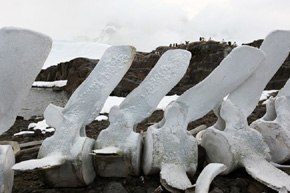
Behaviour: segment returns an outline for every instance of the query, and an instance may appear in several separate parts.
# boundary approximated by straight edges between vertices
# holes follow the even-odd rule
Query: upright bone
[[[77,89],[73,94],[67,103],[64,108],[57,107],[53,105],[48,106],[44,114],[46,120],[48,124],[56,128],[55,135],[44,140],[41,147],[38,155],[38,159],[34,160],[30,160],[14,165],[13,170],[30,170],[39,169],[44,170],[45,177],[47,183],[55,187],[73,187],[86,185],[93,181],[95,177],[93,161],[93,157],[88,154],[92,151],[94,144],[94,140],[86,137],[84,127],[89,123],[94,120],[101,110],[105,101],[111,92],[118,83],[129,68],[135,55],[135,48],[128,46],[114,46],[107,49],[97,65],[87,78]]]
[[[241,86],[237,87],[234,91],[230,93],[229,98],[233,104],[237,106],[243,113],[247,117],[252,113],[259,101],[261,95],[263,91],[267,84],[277,71],[283,63],[289,54],[290,46],[290,31],[277,30],[270,33],[264,40],[260,48],[267,56],[265,60],[258,67],[252,74]],[[225,128],[224,123],[222,119],[218,119],[218,121],[215,126],[217,128]],[[216,114],[219,117],[217,109]]]
[[[203,116],[213,108],[228,94],[245,81],[262,61],[265,57],[262,51],[248,46],[244,46],[239,48],[234,49],[208,77],[197,85],[188,90],[166,109],[164,117],[162,121],[148,128],[145,140],[143,158],[143,170],[145,175],[158,173],[161,170],[161,181],[169,191],[180,190],[184,190],[192,186],[186,174],[192,175],[195,173],[197,164],[197,143],[195,139],[187,130],[188,123],[197,119]],[[236,74],[233,72],[240,72]]]
[[[51,38],[43,34],[25,29],[6,27],[0,29],[0,134],[1,134],[10,128],[14,123],[17,115],[21,109],[22,103],[28,94],[32,84],[43,65],[51,49],[52,43]],[[12,191],[14,177],[14,173],[11,168],[15,162],[15,158],[11,146],[7,145],[0,145],[0,193],[8,193]]]
[[[261,134],[255,130],[249,127],[246,119],[254,109],[258,101],[263,90],[267,83],[278,69],[289,54],[290,44],[290,31],[274,31],[266,37],[260,49],[266,53],[266,58],[253,73],[250,78],[239,87],[234,90],[216,111],[219,118],[218,122],[212,127],[203,132],[201,139],[201,144],[206,150],[209,162],[225,164],[228,168],[224,173],[228,173],[239,167],[245,167],[247,171],[253,178],[278,191],[282,191],[285,186],[289,192],[290,184],[290,177],[286,174],[272,166],[269,162],[270,158],[269,149]]]
[[[40,71],[51,49],[52,43],[51,38],[43,34],[36,32],[24,29],[8,27],[0,29],[0,99],[0,135],[7,130],[13,125],[17,115],[21,108],[23,100],[25,99],[29,92],[32,84]]]
[[[141,135],[135,132],[136,125],[152,114],[163,97],[175,86],[185,73],[189,63],[191,56],[190,52],[183,50],[170,50],[165,52],[157,63],[141,84],[129,94],[119,107],[117,106],[112,107],[109,114],[110,126],[106,129],[101,131],[96,141],[95,149],[92,154],[95,155],[96,165],[98,175],[108,177],[126,177],[130,175],[138,175],[140,171],[141,156],[142,148],[142,139]]]

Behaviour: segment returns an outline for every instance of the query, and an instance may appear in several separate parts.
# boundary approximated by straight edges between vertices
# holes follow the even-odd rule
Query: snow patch
[[[67,82],[67,80],[60,80],[56,81],[51,81],[53,82],[47,81],[35,81],[32,86],[35,87],[43,87],[47,88],[56,87],[61,87],[66,86]]]
[[[104,115],[99,115],[95,120],[99,121],[103,121],[104,119],[104,121],[108,120],[108,117]]]

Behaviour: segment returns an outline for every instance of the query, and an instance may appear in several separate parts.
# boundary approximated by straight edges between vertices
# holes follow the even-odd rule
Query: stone
[[[13,124],[21,108],[23,102],[30,90],[32,84],[37,75],[40,71],[51,49],[52,43],[51,38],[43,34],[25,29],[9,27],[0,28],[0,103],[1,107],[0,114],[0,134],[1,134],[10,128]]]
[[[93,157],[88,154],[92,151],[95,140],[86,137],[85,130],[85,126],[94,120],[99,114],[108,96],[121,79],[130,66],[135,55],[135,48],[128,46],[112,46],[106,50],[99,63],[84,82],[79,86],[70,98],[64,108],[58,107],[50,104],[44,112],[46,123],[56,129],[54,135],[44,140],[39,150],[38,159],[21,162],[13,166],[13,170],[34,170],[38,169],[44,171],[45,182],[55,187],[75,187],[87,185],[93,181],[96,175],[94,170]]]
[[[110,182],[109,184],[104,187],[103,193],[128,193],[125,189],[120,183],[114,182]]]
[[[126,177],[130,175],[139,175],[141,166],[142,138],[140,134],[135,132],[136,125],[152,114],[161,100],[183,76],[188,66],[191,57],[190,53],[184,50],[170,50],[163,55],[145,79],[138,87],[131,92],[119,106],[115,106],[111,108],[109,116],[110,126],[106,129],[101,131],[96,141],[95,149],[92,154],[97,156],[95,157],[96,165],[97,174],[104,177]]]

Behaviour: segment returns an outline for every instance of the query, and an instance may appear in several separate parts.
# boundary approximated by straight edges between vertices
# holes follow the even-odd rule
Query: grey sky
[[[243,43],[250,42],[256,39],[263,38],[271,31],[277,29],[285,29],[290,30],[290,0],[157,0],[48,0],[0,0],[0,27],[7,26],[14,26],[27,28],[42,32],[49,35],[54,39],[63,40],[71,40],[94,41],[115,45],[120,44],[129,44],[134,46],[141,51],[150,51],[160,45],[168,45],[171,43],[180,43],[186,41],[197,41],[200,36],[216,40],[235,41],[239,44]]]

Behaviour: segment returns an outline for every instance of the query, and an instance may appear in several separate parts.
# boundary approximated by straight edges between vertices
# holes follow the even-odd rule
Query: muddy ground
[[[13,189],[13,193],[25,193],[27,192],[42,193],[78,192],[93,193],[97,192],[104,193],[125,192],[132,193],[167,192],[162,186],[163,191],[158,191],[158,186],[160,188],[159,175],[149,176],[145,176],[142,174],[136,177],[120,178],[105,178],[97,177],[93,183],[85,187],[75,188],[53,188],[46,185],[43,181],[41,173],[37,172],[15,172],[15,176]],[[210,190],[211,193],[257,193],[263,192],[268,193],[275,192],[258,182],[248,175],[244,169],[239,169],[229,175],[216,177],[211,185]],[[28,120],[24,120],[18,117],[12,128],[0,136],[0,140],[10,140],[17,141],[19,144],[33,141],[42,140],[52,135],[53,134],[41,134],[39,131],[34,134],[29,134],[18,136],[12,136],[16,133],[23,130],[27,130],[28,123],[40,121],[42,118],[36,118]],[[95,121],[86,127],[87,136],[96,139],[100,131],[108,127],[109,123],[108,121]],[[139,132],[144,132],[151,125],[161,120],[164,111],[155,111],[151,116],[138,125],[137,130]],[[217,120],[212,111],[204,117],[189,124],[188,131],[202,124],[210,126]],[[195,176],[191,177],[192,184],[194,184],[202,168],[207,164],[204,158],[204,152],[201,148],[198,155],[200,156],[198,169]],[[265,107],[260,105],[248,120],[250,122],[262,116],[265,112]],[[16,157],[16,162],[36,158],[38,151],[33,152]]]

